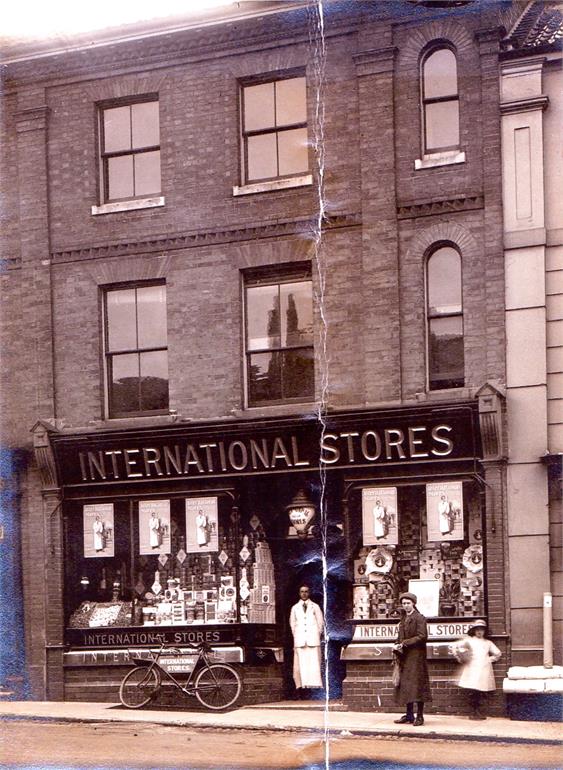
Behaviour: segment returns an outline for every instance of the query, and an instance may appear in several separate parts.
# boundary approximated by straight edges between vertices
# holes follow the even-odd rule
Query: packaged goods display
[[[132,519],[148,526],[156,508],[161,520],[165,513],[169,546],[166,553],[160,546],[149,554],[146,542],[150,543],[150,535],[139,529],[133,538],[123,539],[122,550],[130,549],[136,552],[105,560],[101,567],[84,552],[82,562],[78,561],[80,572],[78,599],[69,614],[68,627],[73,628],[88,628],[131,625],[152,627],[244,623],[275,623],[275,580],[272,554],[259,518],[255,515],[244,525],[226,509],[218,516],[216,503],[213,523],[216,546],[211,551],[205,543],[199,552],[187,543],[186,527],[190,520],[182,511],[182,500],[153,502],[150,507],[139,503],[147,521],[141,516]],[[118,533],[127,535],[128,513],[115,509],[115,520]]]
[[[423,484],[399,489],[399,503],[401,514],[398,543],[394,545],[378,546],[361,545],[356,551],[354,561],[353,620],[380,620],[397,618],[399,614],[399,593],[408,590],[409,581],[420,579],[437,581],[439,588],[439,616],[474,617],[484,613],[483,555],[481,517],[478,494],[469,484],[463,492],[463,504],[456,502],[456,510],[465,512],[465,520],[456,524],[461,539],[453,541],[443,538],[437,525],[428,526],[427,513],[428,490]],[[461,482],[455,490],[461,502]],[[437,488],[448,485],[428,485]]]

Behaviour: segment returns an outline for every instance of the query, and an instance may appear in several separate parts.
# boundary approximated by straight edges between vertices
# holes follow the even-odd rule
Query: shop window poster
[[[426,484],[427,522],[427,538],[428,542],[464,540],[463,503],[463,487],[462,482],[445,482],[443,483]]]
[[[186,553],[194,553],[215,552],[219,550],[218,529],[218,509],[216,497],[203,497],[186,499]]]
[[[441,581],[436,579],[410,579],[408,585],[408,590],[417,597],[416,609],[427,618],[430,618],[439,616],[439,602]]]
[[[114,557],[114,507],[112,503],[107,504],[94,504],[84,505],[83,510],[84,554],[84,558],[105,557]]]
[[[140,555],[157,554],[171,554],[170,524],[170,500],[146,500],[139,502],[139,551]]]
[[[398,534],[398,520],[397,487],[367,487],[362,490],[362,511],[363,545],[370,545],[386,544],[397,545],[399,541]]]

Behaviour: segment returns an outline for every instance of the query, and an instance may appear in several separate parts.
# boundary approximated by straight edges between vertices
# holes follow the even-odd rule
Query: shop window
[[[454,150],[459,147],[459,103],[456,54],[448,47],[442,47],[432,50],[423,58],[421,82],[423,119],[424,147],[425,153],[433,153]]]
[[[314,395],[314,364],[313,329],[312,283],[310,278],[288,278],[274,281],[250,280],[245,287],[245,307],[246,327],[245,344],[247,395],[248,406],[310,400]]]
[[[97,628],[146,627],[169,627],[219,625],[239,622],[275,624],[276,592],[272,553],[262,524],[256,516],[241,521],[229,502],[228,496],[209,494],[197,497],[69,504],[65,516],[66,547],[65,562],[65,598],[67,625],[72,634]]]
[[[154,98],[133,103],[113,105],[101,108],[99,113],[100,125],[101,180],[102,198],[104,203],[145,197],[157,194],[161,191],[160,153],[159,102]]]
[[[420,597],[419,608],[429,618],[470,618],[482,616],[485,611],[485,572],[483,542],[483,521],[479,488],[473,482],[456,480],[384,487],[367,485],[352,493],[349,509],[351,517],[349,529],[354,560],[353,610],[352,617],[356,620],[393,620],[400,616],[399,597],[402,591],[412,590]]]
[[[249,84],[241,86],[241,110],[243,157],[243,180],[245,184],[294,176],[308,172],[309,167],[306,96],[306,77],[289,77],[270,81]]]
[[[462,387],[464,383],[464,353],[461,258],[457,250],[450,246],[442,246],[433,252],[427,262],[426,272],[427,286],[427,301],[428,377],[430,390]]]
[[[166,302],[166,286],[162,283],[108,289],[104,294],[105,326],[105,356],[107,387],[107,409],[109,417],[121,417],[129,415],[166,412],[168,408],[168,368]]]

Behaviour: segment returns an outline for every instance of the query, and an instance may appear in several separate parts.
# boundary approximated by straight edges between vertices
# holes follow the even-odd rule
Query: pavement
[[[561,723],[521,721],[492,717],[482,721],[473,721],[461,716],[431,714],[425,717],[425,726],[397,725],[392,721],[399,715],[348,711],[338,704],[325,709],[323,702],[296,703],[292,701],[241,707],[225,713],[171,709],[151,709],[129,710],[113,704],[89,702],[19,701],[0,702],[0,720],[22,720],[91,723],[146,723],[197,728],[240,730],[321,732],[333,737],[351,735],[419,738],[512,743],[560,744],[562,739]]]

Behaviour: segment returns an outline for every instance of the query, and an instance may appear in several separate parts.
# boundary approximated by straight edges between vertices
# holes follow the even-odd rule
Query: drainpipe
[[[552,625],[552,594],[549,592],[544,592],[543,597],[543,664],[544,668],[553,668],[553,648]]]

